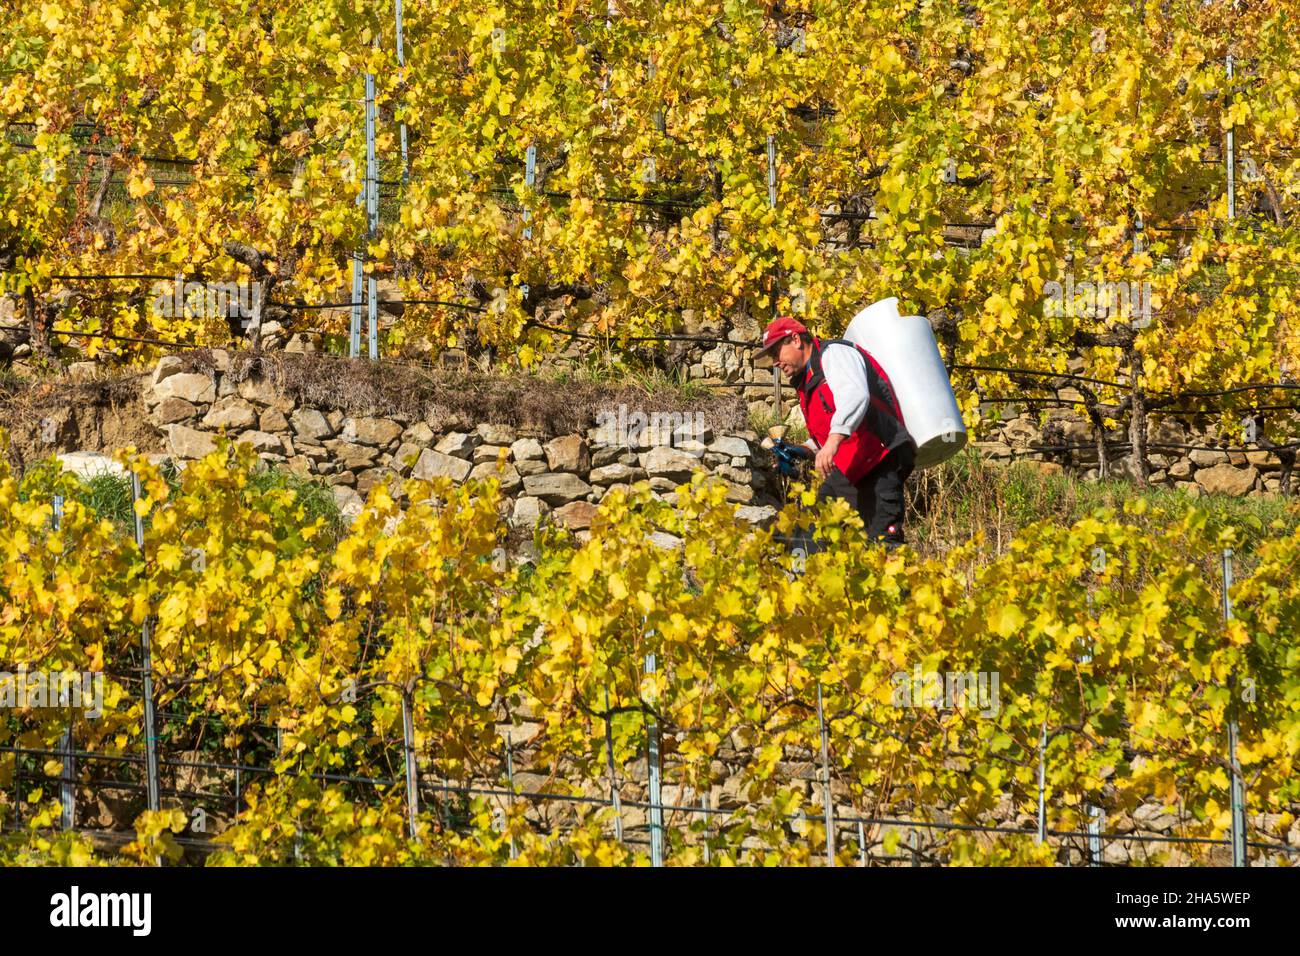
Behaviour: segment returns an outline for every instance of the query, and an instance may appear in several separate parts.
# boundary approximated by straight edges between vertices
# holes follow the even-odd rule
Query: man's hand
[[[815,460],[815,468],[821,478],[827,478],[833,466],[835,453],[846,436],[836,433],[828,435],[826,444],[818,451]]]

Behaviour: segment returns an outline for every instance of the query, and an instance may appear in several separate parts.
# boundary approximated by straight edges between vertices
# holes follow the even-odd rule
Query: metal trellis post
[[[363,301],[363,267],[361,251],[359,249],[353,255],[352,291],[349,345],[349,356],[354,358],[360,356],[360,345],[361,313]]]
[[[416,758],[413,711],[409,692],[403,692],[402,697],[402,711],[404,738],[404,754],[409,836],[413,839],[418,839],[418,819],[419,807],[418,784],[418,772]]]
[[[62,756],[62,778],[60,787],[61,801],[61,825],[64,830],[74,829],[75,821],[75,768],[73,724],[74,720],[71,708],[71,702],[60,699],[60,704],[67,704],[69,708],[67,729],[60,739],[59,750]],[[61,495],[53,495],[52,500],[52,526],[55,531],[60,529],[63,512],[64,500]]]
[[[1227,185],[1227,217],[1230,221],[1235,218],[1235,132],[1233,127],[1229,125],[1226,132],[1226,163]],[[1234,66],[1233,57],[1230,52],[1226,57],[1226,74],[1229,88],[1225,96],[1225,107],[1231,104],[1231,83],[1234,77]]]
[[[375,102],[375,76],[368,73],[365,80],[366,100],[365,125],[366,145],[366,179],[367,239],[372,242],[377,238],[379,218],[378,199],[378,174],[375,144],[376,107]],[[373,273],[368,280],[368,353],[371,360],[378,358],[377,300],[377,281]]]
[[[398,64],[402,72],[403,82],[405,68],[402,0],[395,0],[396,49]],[[406,122],[402,121],[399,127],[400,148],[402,163],[402,182],[404,190],[409,184],[409,165]]]
[[[705,830],[703,852],[704,863],[708,865],[711,861],[709,842],[712,830],[711,819],[709,812],[709,797],[707,793],[701,796],[701,808],[704,812],[704,820]]]
[[[152,677],[151,644],[152,616],[146,614],[141,633],[141,648],[142,700],[144,712],[145,758],[147,800],[148,809],[156,812],[159,808],[159,781]],[[146,557],[145,552],[143,519],[133,504],[141,500],[141,487],[138,473],[132,471],[132,489],[135,539],[142,556]]]
[[[663,867],[663,815],[661,785],[661,776],[662,772],[658,722],[652,717],[648,717],[646,726],[647,740],[648,787],[649,791],[651,856],[652,866]],[[645,657],[645,674],[650,675],[656,674],[656,656],[652,653]]]
[[[525,165],[525,182],[530,190],[535,188],[536,178],[536,144],[531,144],[526,148]],[[529,208],[525,207],[523,211],[523,220],[525,224],[523,232],[523,239],[532,239],[532,229],[530,223],[531,217]]]
[[[776,205],[776,163],[774,134],[768,134],[766,143],[767,151],[767,166],[769,207],[775,209]],[[774,408],[778,422],[783,420],[780,380],[780,370],[774,363],[772,367],[773,395]],[[778,285],[775,269],[772,275],[771,289],[772,303],[772,317],[776,318]]]
[[[1231,699],[1229,705],[1228,741],[1229,751],[1228,758],[1232,769],[1230,798],[1232,865],[1236,867],[1247,867],[1246,829],[1244,783],[1237,757],[1239,729],[1236,717],[1237,689],[1235,675],[1230,681]],[[1234,552],[1229,548],[1222,552],[1223,586],[1222,605],[1224,622],[1232,620],[1232,606],[1229,592],[1233,582],[1232,557]]]
[[[1085,804],[1085,810],[1089,816],[1086,824],[1089,859],[1089,865],[1098,868],[1101,864],[1102,845],[1101,838],[1104,814],[1102,808],[1091,804]],[[1087,595],[1088,614],[1091,621],[1093,609],[1093,601],[1092,592],[1088,590]],[[1079,656],[1080,663],[1088,663],[1092,661],[1092,655],[1090,651]],[[1138,241],[1136,235],[1134,239],[1135,247]]]
[[[512,743],[508,731],[505,738],[506,765],[509,794],[507,798],[507,810],[513,808],[514,802],[515,787],[513,773]],[[510,837],[510,857],[513,861],[518,855],[517,847],[512,833]]]
[[[818,681],[817,690],[817,713],[820,730],[821,761],[824,813],[826,837],[826,852],[827,866],[835,867],[835,838],[833,809],[830,788],[830,773],[828,751],[828,730],[824,715],[822,686]]]
[[[1037,828],[1035,843],[1042,844],[1046,841],[1045,769],[1047,741],[1046,724],[1045,718],[1040,734],[1039,748],[1038,789]]]
[[[615,832],[618,842],[623,842],[623,824],[621,810],[621,803],[613,755],[613,746],[612,723],[609,711],[609,693],[607,685],[604,692],[605,702],[605,736],[607,755],[607,765],[610,781],[610,790],[611,804],[615,817]]]

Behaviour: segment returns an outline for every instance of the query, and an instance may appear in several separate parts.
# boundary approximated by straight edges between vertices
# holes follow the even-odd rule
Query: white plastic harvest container
[[[914,469],[918,470],[935,465],[953,456],[966,445],[967,435],[948,374],[929,323],[923,316],[900,316],[897,298],[890,297],[870,305],[858,313],[845,330],[844,337],[866,349],[884,369],[894,387],[907,427],[917,444]]]

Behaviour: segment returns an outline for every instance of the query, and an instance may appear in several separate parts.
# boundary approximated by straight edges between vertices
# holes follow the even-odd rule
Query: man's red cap
[[[791,316],[780,316],[769,323],[764,332],[761,348],[761,353],[768,353],[777,346],[787,337],[796,333],[808,334],[808,329],[803,324]]]

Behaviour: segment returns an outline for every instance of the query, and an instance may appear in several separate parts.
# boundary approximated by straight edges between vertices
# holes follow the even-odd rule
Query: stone
[[[261,412],[258,421],[258,428],[263,431],[281,433],[289,431],[289,423],[283,412],[277,408],[269,407]]]
[[[516,463],[531,460],[545,460],[545,454],[542,445],[535,438],[520,438],[510,445],[511,454]]]
[[[277,454],[284,451],[284,446],[280,438],[272,434],[256,430],[250,430],[242,433],[238,436],[238,442],[251,444],[256,451]]]
[[[1061,463],[1035,460],[1025,461],[1026,465],[1041,474],[1046,475],[1058,475],[1064,473],[1064,469]]]
[[[358,492],[344,484],[334,484],[331,490],[336,504],[345,523],[351,524],[364,508],[364,500]]]
[[[1182,445],[1189,444],[1186,427],[1176,419],[1162,418],[1160,419],[1148,419],[1147,440],[1150,445]]]
[[[669,549],[680,548],[683,544],[683,539],[664,532],[654,532],[647,536],[651,542],[657,546],[662,548]]]
[[[1244,495],[1253,488],[1259,476],[1258,471],[1252,465],[1241,469],[1226,463],[1199,469],[1196,473],[1196,482],[1207,492],[1234,495]]]
[[[514,466],[521,476],[536,475],[546,472],[546,461],[529,459],[531,460],[515,461]]]
[[[400,474],[404,475],[408,474],[421,452],[421,447],[417,444],[408,441],[402,443],[392,455],[390,466]]]
[[[344,418],[341,436],[346,440],[361,444],[379,447],[384,447],[401,436],[402,427],[391,419],[381,418],[359,417],[361,418]]]
[[[477,446],[473,451],[471,459],[474,463],[492,462],[496,462],[501,452],[506,452],[507,456],[509,451],[508,447],[503,445],[494,445],[485,444]]]
[[[1171,830],[1177,823],[1177,818],[1163,809],[1160,805],[1152,804],[1142,804],[1135,809],[1132,814],[1133,821],[1139,829],[1158,832],[1165,832]]]
[[[377,450],[368,446],[355,444],[337,439],[333,439],[326,442],[326,447],[331,453],[334,459],[344,468],[348,470],[363,469],[371,466],[376,462]]]
[[[543,515],[549,511],[549,507],[539,498],[532,496],[523,496],[514,500],[510,521],[514,525],[522,527],[530,527],[535,526]]]
[[[554,516],[556,520],[571,530],[589,529],[597,510],[597,506],[586,501],[572,501],[554,510]]]
[[[736,509],[736,518],[763,527],[768,525],[774,520],[778,513],[777,509],[771,506],[758,506],[746,505]]]
[[[650,476],[686,481],[701,463],[698,458],[670,446],[657,446],[640,456],[640,464]]]
[[[204,404],[212,402],[216,399],[216,390],[214,382],[207,375],[182,372],[170,375],[154,387],[154,396],[159,399],[173,397],[180,398],[195,404]]]
[[[180,424],[167,425],[168,445],[173,456],[180,458],[193,459],[202,458],[217,449],[211,433],[202,431]]]
[[[605,466],[592,469],[589,475],[589,481],[594,485],[606,485],[614,483],[628,483],[643,479],[647,477],[645,470],[638,467],[632,467],[616,462]]]
[[[184,364],[178,356],[164,356],[158,363],[151,378],[151,388],[156,389],[159,384],[166,379],[182,372],[184,368]]]
[[[493,477],[497,478],[500,482],[501,489],[504,494],[510,494],[519,488],[522,483],[521,477],[513,464],[506,463],[504,470],[498,470],[497,464],[494,460],[482,462],[472,468],[469,474],[470,479],[481,480]]]
[[[1216,451],[1205,449],[1195,449],[1188,454],[1188,459],[1199,468],[1203,468],[1228,463],[1229,459],[1227,454],[1221,451]]]
[[[749,485],[754,481],[754,473],[752,469],[744,468],[735,468],[729,466],[722,466],[716,469],[716,474],[725,480],[734,484]]]
[[[1245,456],[1247,463],[1256,467],[1262,471],[1281,470],[1281,461],[1272,453],[1265,450],[1248,451]]]
[[[727,376],[739,371],[741,364],[740,359],[735,346],[719,345],[701,355],[701,365],[706,376]]]
[[[986,458],[997,461],[1006,460],[1012,458],[1012,449],[1008,444],[998,441],[989,441],[987,442],[971,442],[972,446],[978,450]]]
[[[659,492],[675,492],[680,483],[668,478],[660,476],[654,476],[649,479],[648,483],[651,490]]]
[[[293,400],[279,393],[272,381],[266,377],[261,376],[254,378],[250,378],[238,383],[238,394],[247,400],[261,406],[274,406],[285,412],[291,411],[294,405]]]
[[[472,470],[471,463],[464,459],[446,454],[435,449],[424,449],[411,471],[411,477],[424,480],[440,477],[450,477],[457,483],[463,482]]]
[[[1201,486],[1193,481],[1177,481],[1174,486],[1176,490],[1180,490],[1192,498],[1201,498],[1203,493]]]
[[[728,482],[727,487],[726,500],[729,502],[747,504],[753,500],[754,496],[754,489],[748,485]]]
[[[619,461],[623,456],[624,448],[616,444],[606,444],[592,447],[591,456],[591,463],[593,467],[601,467]]]
[[[586,441],[578,435],[569,435],[556,438],[546,444],[544,448],[549,469],[554,472],[586,472],[591,468],[589,451]]]
[[[403,432],[402,437],[404,442],[424,447],[433,441],[434,433],[431,427],[426,423],[421,421],[410,426]]]
[[[168,397],[153,408],[152,417],[155,423],[159,425],[166,425],[192,418],[198,414],[198,410],[196,406],[187,400],[176,397]]]
[[[474,449],[481,441],[477,436],[459,432],[451,432],[446,435],[434,445],[434,450],[443,455],[464,459],[468,461],[471,457]]]
[[[510,446],[516,439],[514,429],[506,425],[498,424],[478,424],[475,431],[485,444]]]
[[[56,457],[63,471],[72,473],[83,479],[89,479],[100,474],[119,476],[127,474],[124,466],[107,455],[93,452],[81,451],[57,454]]]
[[[204,426],[214,430],[224,427],[231,431],[251,428],[257,424],[258,417],[252,405],[236,395],[216,400],[202,420]]]
[[[744,439],[728,436],[724,436],[717,439],[708,446],[708,450],[714,452],[731,457],[749,457],[751,453],[750,445]]]
[[[568,473],[544,473],[537,475],[525,476],[523,480],[525,494],[540,498],[550,505],[559,505],[575,500],[581,499],[591,492],[591,486],[576,475]]]
[[[1004,441],[1024,446],[1035,440],[1039,437],[1039,430],[1037,426],[1025,418],[1016,418],[1006,423],[1002,430]]]
[[[288,469],[296,474],[304,476],[310,475],[312,471],[312,460],[303,455],[296,455],[287,459],[286,466]]]
[[[1186,479],[1190,478],[1193,472],[1193,467],[1191,463],[1188,459],[1182,458],[1175,461],[1168,467],[1167,472],[1170,477],[1176,479]]]
[[[356,489],[362,496],[367,495],[372,487],[392,478],[392,472],[384,468],[371,468],[357,474]]]
[[[324,415],[317,409],[305,407],[294,410],[289,418],[290,424],[295,434],[301,437],[318,441],[331,437],[333,433],[333,429]]]

